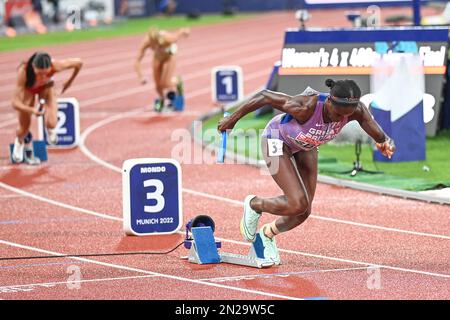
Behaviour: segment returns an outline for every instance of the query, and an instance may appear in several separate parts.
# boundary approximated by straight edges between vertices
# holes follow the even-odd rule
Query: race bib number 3
[[[268,155],[271,156],[279,156],[283,155],[283,141],[278,139],[268,139]]]

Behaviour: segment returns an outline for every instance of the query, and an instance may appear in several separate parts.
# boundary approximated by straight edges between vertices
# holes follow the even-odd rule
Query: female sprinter
[[[147,80],[142,76],[141,67],[141,62],[145,54],[146,50],[150,48],[153,52],[153,76],[157,93],[158,93],[159,97],[155,102],[155,110],[159,112],[164,106],[164,100],[166,96],[169,100],[169,106],[171,106],[176,94],[175,91],[177,89],[181,95],[181,80],[174,77],[174,73],[176,64],[176,57],[177,47],[176,42],[182,37],[187,37],[190,33],[190,29],[186,28],[182,28],[176,31],[172,32],[151,28],[143,41],[138,53],[135,64],[135,69],[137,73],[139,80],[142,84],[146,84]]]
[[[351,80],[344,80],[334,81],[327,78],[326,85],[331,89],[329,94],[322,94],[310,88],[300,95],[292,96],[267,90],[263,90],[245,102],[229,117],[221,119],[217,130],[222,131],[233,128],[237,121],[250,112],[268,104],[283,112],[272,119],[267,125],[262,135],[262,150],[265,161],[274,180],[282,190],[284,195],[271,198],[263,198],[252,195],[247,196],[244,202],[244,213],[240,226],[241,232],[246,240],[252,242],[256,236],[258,220],[263,212],[269,213],[279,216],[276,220],[263,226],[259,232],[263,241],[265,257],[271,260],[277,265],[281,263],[274,236],[292,229],[303,223],[311,213],[311,206],[315,192],[317,180],[318,147],[335,137],[346,123],[353,120],[358,121],[363,130],[375,140],[377,148],[386,156],[390,158],[396,149],[393,140],[389,138],[375,121],[367,107],[360,101],[361,91],[357,84]]]
[[[47,129],[47,139],[50,144],[57,144],[57,134],[55,128],[57,124],[57,102],[54,87],[53,74],[69,69],[73,69],[72,75],[63,85],[61,95],[69,88],[79,72],[82,66],[82,61],[76,58],[61,60],[52,60],[48,53],[41,52],[37,52],[30,57],[28,61],[21,64],[18,69],[18,76],[12,102],[12,107],[18,111],[19,126],[16,132],[16,137],[12,156],[15,162],[23,162],[24,139],[29,132],[32,115],[41,116],[45,114],[45,126]],[[41,98],[45,100],[44,110],[40,111],[34,108],[36,95],[40,101]]]

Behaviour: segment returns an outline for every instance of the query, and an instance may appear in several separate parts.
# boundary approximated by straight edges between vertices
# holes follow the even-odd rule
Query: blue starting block
[[[175,99],[173,101],[174,111],[175,111],[179,112],[184,110],[184,96],[182,95],[178,95],[178,93],[175,97]]]
[[[22,163],[25,163],[31,165],[39,165],[40,163],[48,160],[47,150],[47,146],[45,140],[32,140],[32,136],[30,132],[26,137],[25,140],[24,155]],[[9,144],[9,155],[11,163],[18,163],[13,160],[12,153],[13,155],[14,144]]]
[[[180,112],[184,110],[184,96],[182,95],[175,94],[168,102],[166,98],[162,103],[160,99],[155,99],[154,104],[154,110],[157,112],[165,113],[169,113],[173,111]]]
[[[264,247],[261,239],[258,234],[251,247],[248,255],[243,255],[224,252],[218,252],[221,247],[221,243],[215,240],[214,235],[214,223],[210,217],[206,216],[199,216],[196,218],[190,221],[186,227],[186,239],[184,244],[186,248],[190,250],[187,257],[182,257],[192,263],[201,264],[211,264],[226,263],[251,267],[258,268],[266,268],[272,266],[274,263],[270,260],[264,259]],[[189,238],[189,230],[193,236]],[[198,224],[198,217],[202,218]]]
[[[215,240],[212,229],[208,226],[209,227],[196,227],[191,229],[193,241],[190,249],[191,253],[188,260],[191,262],[202,264],[216,264],[221,262],[221,260]]]

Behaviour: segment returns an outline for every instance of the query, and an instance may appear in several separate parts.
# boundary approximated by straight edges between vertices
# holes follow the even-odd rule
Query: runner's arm
[[[36,114],[36,111],[33,106],[29,106],[23,103],[23,98],[25,94],[25,89],[26,77],[25,73],[22,69],[19,73],[13,95],[12,101],[12,105],[14,109],[20,111],[25,112],[29,114]]]
[[[390,158],[395,151],[395,143],[383,130],[375,120],[373,116],[368,109],[364,104],[360,102],[355,112],[349,117],[349,121],[354,120],[358,121],[362,129],[371,137],[375,140],[377,148],[386,156]]]
[[[53,64],[56,72],[65,71],[63,70],[73,69],[73,72],[70,78],[64,83],[63,88],[61,93],[63,93],[69,88],[81,69],[83,64],[82,60],[78,58],[70,58],[72,59],[68,59],[57,61],[56,60]]]
[[[256,110],[263,106],[268,105],[283,112],[288,113],[297,118],[301,118],[306,109],[302,102],[303,100],[297,96],[291,96],[286,94],[265,89],[259,92],[249,99],[244,101],[230,117],[225,118],[220,121],[218,128],[219,131],[223,131],[228,129],[232,129],[237,122],[238,121],[247,114]]]
[[[148,39],[145,39],[142,43],[139,49],[138,54],[135,61],[134,67],[136,72],[138,76],[139,81],[144,84],[145,83],[145,79],[143,79],[141,68],[141,62],[143,58],[145,55],[146,50],[149,48],[150,44]]]

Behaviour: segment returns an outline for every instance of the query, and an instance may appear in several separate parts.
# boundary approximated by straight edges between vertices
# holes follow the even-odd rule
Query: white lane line
[[[86,155],[94,161],[112,170],[117,172],[121,172],[121,169],[107,162],[100,159],[87,149],[84,143],[87,137],[93,130],[87,131],[89,128],[82,133],[89,133],[83,135],[82,143],[84,146],[84,150],[87,151]],[[360,264],[371,266],[373,263],[362,262],[339,258],[316,255],[311,254],[297,251],[287,250],[281,249],[280,251],[299,254],[337,261]],[[188,193],[195,194],[200,196],[223,201],[241,205],[242,202],[214,195],[210,195],[205,193],[187,189],[183,189],[183,191]],[[449,275],[432,273],[417,270],[407,269],[389,266],[377,265],[379,267],[383,267],[391,269],[424,274],[443,277],[450,277]],[[65,205],[65,204],[48,199],[46,199],[55,203],[52,204],[59,205]],[[248,245],[245,243],[237,242],[230,240],[223,239],[221,240],[236,243]],[[110,119],[104,119],[103,124],[104,125],[111,122]],[[37,196],[37,197],[42,198],[37,200],[45,201],[43,197]],[[96,130],[99,126],[94,124]],[[108,217],[117,219],[119,218],[109,216]],[[118,120],[117,119],[116,115],[115,118],[114,120]],[[138,111],[133,111],[132,113]],[[1,186],[5,184],[0,184]]]
[[[0,293],[11,293],[9,292],[1,292],[4,290],[13,290],[17,288],[38,287],[51,287],[62,284],[65,285],[69,284],[82,283],[101,282],[121,280],[139,279],[148,278],[152,278],[159,277],[156,275],[144,275],[142,276],[131,276],[123,277],[101,278],[93,279],[79,280],[75,280],[56,282],[48,282],[40,283],[26,284],[14,285],[0,286]]]
[[[141,86],[125,90],[86,100],[82,100],[82,106],[87,107],[91,105],[105,102],[122,98],[128,96],[147,92],[151,89],[149,87]],[[253,63],[261,60],[265,60],[277,54],[279,50],[271,50],[273,51],[262,53],[264,54],[255,55],[245,59],[235,61],[236,64],[241,65],[249,63]],[[183,81],[191,80],[191,79],[205,76],[205,70],[201,70],[197,72],[192,73],[187,76],[183,77]],[[210,93],[210,87],[208,86],[203,88]],[[265,70],[264,75],[267,75],[269,71]]]
[[[199,280],[205,281],[222,282],[233,281],[250,280],[262,278],[271,278],[280,277],[280,278],[292,276],[306,275],[310,274],[319,273],[323,273],[340,272],[362,270],[367,270],[371,267],[355,267],[351,268],[327,269],[308,270],[296,272],[274,273],[262,273],[250,275],[234,276],[227,277],[205,278]]]
[[[169,279],[201,285],[213,287],[235,291],[241,292],[274,298],[286,299],[291,300],[302,300],[302,299],[294,297],[269,293],[261,291],[234,287],[232,286],[224,285],[198,280],[154,272],[150,271],[122,265],[109,263],[104,262],[96,260],[83,258],[79,257],[70,257],[69,259],[86,262],[122,270],[124,270],[151,275],[158,276]],[[0,240],[0,244],[23,249],[36,252],[44,253],[48,255],[63,255],[63,253],[46,250],[31,246],[24,245],[4,240]]]
[[[15,118],[13,119],[9,119],[11,120],[4,121],[0,123],[0,128],[3,128],[9,126],[13,124],[17,124],[18,122],[19,121]]]
[[[430,276],[445,278],[450,278],[450,275],[435,273],[412,269],[403,268],[392,266],[352,260],[314,254],[304,252],[285,249],[279,249],[280,252],[288,253],[305,256],[316,258],[353,264],[369,266],[383,268],[400,271],[412,273],[422,274]],[[24,191],[5,184],[0,181],[0,186],[10,191],[19,193],[37,200],[49,203],[51,204],[87,214],[123,222],[123,218],[118,218],[114,216],[96,213],[96,212],[73,206],[68,205],[64,203],[59,202],[30,193]],[[233,244],[246,246],[249,247],[249,243],[245,242],[216,237],[217,240]],[[180,231],[180,235],[185,233]]]
[[[21,189],[16,188],[2,182],[0,182],[0,187],[5,189],[33,199],[51,204],[57,206],[67,209],[72,210],[99,217],[117,221],[122,221],[122,219],[117,217],[112,216],[107,214],[95,212],[90,210],[77,207],[64,203],[47,198],[25,191]]]
[[[143,275],[141,276],[128,276],[120,277],[100,278],[80,280],[76,280],[55,282],[47,282],[26,284],[12,285],[0,286],[0,293],[10,293],[23,292],[20,290],[13,292],[8,292],[5,290],[15,290],[18,288],[25,288],[36,289],[31,287],[53,287],[57,285],[63,285],[79,283],[109,282],[125,280],[130,280],[152,278],[160,278],[156,275]],[[298,272],[258,274],[254,275],[247,275],[228,277],[205,278],[197,280],[203,281],[222,282],[230,281],[251,280],[261,278],[272,278],[279,277],[281,278],[291,276],[305,275],[317,273],[343,272],[347,271],[366,270],[370,267],[356,267],[354,268],[328,269],[320,270],[310,270]]]
[[[81,136],[80,143],[80,150],[88,157],[97,163],[107,168],[116,172],[121,173],[121,169],[99,158],[88,149],[85,144],[87,137],[95,130],[116,120],[124,118],[127,115],[134,115],[139,110],[134,110],[122,115],[122,117],[114,116],[105,119],[99,122],[94,124],[86,129]],[[188,189],[183,189],[183,191],[189,193],[208,198],[225,202],[241,205],[243,204],[243,202],[234,200],[219,196],[204,193]],[[374,265],[373,263],[361,262],[331,257],[327,257],[317,255],[315,256],[324,259],[328,258],[332,260],[367,265]],[[387,266],[383,267],[394,269],[425,274],[438,275],[438,274],[415,270]],[[392,228],[388,228],[384,231],[401,232],[417,235],[420,234],[412,231],[401,230]],[[380,229],[384,230],[385,227],[365,224],[363,227],[369,228]],[[335,219],[333,222],[338,222],[346,224],[355,224],[355,222]],[[426,235],[429,236],[442,238],[442,237],[446,238],[448,236],[432,235]],[[300,254],[308,255],[308,253],[300,253],[296,251],[291,251]],[[440,275],[444,277],[448,277],[448,275]],[[310,216],[316,218],[318,216]],[[419,233],[423,236],[425,234]],[[288,250],[287,252],[292,252]]]
[[[300,251],[285,249],[280,249],[279,247],[278,251],[298,255],[322,259],[359,265],[364,265],[370,267],[382,268],[399,271],[411,273],[415,273],[430,276],[445,278],[450,278],[450,274],[444,274],[418,270],[414,269],[410,269],[393,266],[373,263],[340,258],[309,253]],[[238,241],[216,237],[216,239],[225,242],[233,244],[240,245],[250,246],[250,244],[245,242]]]
[[[309,218],[337,223],[372,229],[376,229],[380,230],[393,232],[433,238],[441,239],[450,240],[450,236],[444,235],[426,233],[407,230],[376,225],[370,224],[360,223],[352,221],[333,218],[315,215],[310,215]],[[243,206],[244,202],[231,199],[215,195],[213,195],[197,191],[183,188],[183,191],[197,196],[205,197],[210,199],[217,200],[225,202],[236,205]],[[108,163],[108,165],[112,165]]]
[[[361,227],[376,229],[380,230],[393,232],[413,235],[417,236],[421,236],[440,239],[450,240],[450,236],[444,235],[434,234],[407,230],[395,228],[380,226],[371,224],[361,223],[333,218],[314,215],[310,215],[315,219],[350,225]]]

